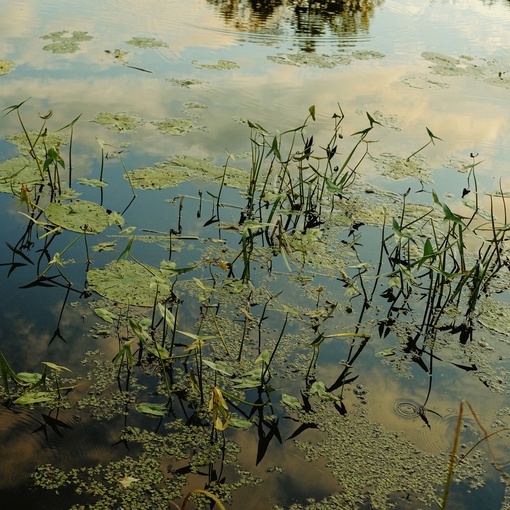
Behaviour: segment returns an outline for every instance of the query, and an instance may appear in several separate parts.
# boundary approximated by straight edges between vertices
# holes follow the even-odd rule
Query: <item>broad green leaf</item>
[[[57,365],[51,362],[42,362],[42,364],[55,371],[59,372],[63,370],[68,371],[66,372],[71,372],[71,370],[64,366]]]
[[[53,395],[49,393],[45,392],[38,392],[34,393],[28,393],[21,396],[14,400],[14,403],[18,404],[27,405],[42,403],[52,399]]]
[[[98,317],[102,318],[104,320],[109,323],[113,323],[114,321],[118,319],[118,315],[115,314],[111,312],[105,308],[95,308],[94,311]]]
[[[270,358],[271,358],[271,354],[269,350],[265,350],[263,351],[262,351],[255,361],[255,364],[257,364],[261,362],[264,362],[266,365],[269,364]]]
[[[141,403],[136,405],[137,411],[144,414],[154,416],[165,416],[167,413],[166,405],[162,404],[145,403]]]
[[[107,183],[98,179],[79,178],[78,182],[82,185],[86,185],[92,187],[107,187],[108,185]]]
[[[116,242],[105,242],[103,243],[99,243],[95,245],[92,247],[93,251],[99,252],[104,251],[111,251],[115,250],[116,246]]]
[[[43,379],[43,374],[39,373],[33,373],[21,372],[17,374],[18,380],[33,386],[39,384]]]
[[[382,349],[376,352],[376,355],[379,356],[385,357],[394,356],[395,354],[395,348],[385,348],[387,349]]]
[[[303,407],[302,406],[300,402],[297,398],[293,396],[288,394],[282,393],[282,397],[281,399],[282,403],[291,408],[292,409],[299,410]]]
[[[244,430],[247,430],[253,427],[253,423],[247,420],[238,418],[231,418],[230,421],[230,426]]]
[[[146,346],[147,351],[149,352],[159,359],[163,361],[167,360],[171,358],[170,354],[166,348],[158,344],[157,343],[155,347],[150,346]]]
[[[214,362],[208,361],[210,360],[203,359],[203,363],[211,368],[216,371],[228,376],[232,376],[234,372],[232,366],[229,364],[223,361]]]
[[[170,330],[173,331],[177,326],[175,317],[168,308],[166,308],[163,304],[159,303],[157,303],[157,307],[159,312],[166,322]]]
[[[49,204],[45,211],[45,215],[50,222],[67,230],[82,233],[97,234],[102,232],[108,225],[108,214],[104,208],[92,202],[81,200],[76,200],[69,203],[60,203],[54,202]]]

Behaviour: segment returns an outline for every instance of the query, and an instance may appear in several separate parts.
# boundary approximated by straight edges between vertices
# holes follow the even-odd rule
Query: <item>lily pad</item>
[[[194,64],[197,69],[214,70],[221,70],[236,69],[240,67],[234,62],[220,59],[216,64],[209,64],[201,63],[197,60],[192,60],[191,63]]]
[[[150,266],[125,260],[118,260],[110,263],[103,269],[91,269],[87,276],[89,288],[106,298],[120,303],[138,306],[149,307],[153,306],[157,296],[164,299],[171,294],[170,284],[164,272]]]
[[[125,43],[140,48],[155,48],[168,47],[168,44],[162,41],[155,38],[147,37],[134,37]]]
[[[132,131],[145,123],[142,119],[137,116],[122,112],[117,113],[103,112],[96,115],[92,120],[94,123],[105,126],[111,130],[120,132],[125,131]]]
[[[43,47],[43,50],[63,54],[76,52],[79,48],[79,43],[93,39],[93,37],[82,31],[73,31],[72,34],[65,30],[63,31],[55,32],[42,36],[41,39],[52,40],[53,42]]]
[[[15,67],[13,62],[12,61],[8,61],[0,60],[0,76],[5,75],[12,71]]]
[[[33,161],[21,156],[0,163],[0,192],[7,193],[12,193],[13,191],[18,191],[22,184],[27,185],[42,183],[42,182],[39,170]]]
[[[83,233],[82,232],[96,234],[100,233],[108,226],[109,220],[108,214],[104,208],[92,202],[81,200],[76,200],[70,203],[50,203],[45,210],[46,217],[50,222],[67,230]]]

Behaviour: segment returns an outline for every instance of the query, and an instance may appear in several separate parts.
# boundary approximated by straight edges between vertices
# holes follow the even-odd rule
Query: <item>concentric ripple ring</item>
[[[395,412],[400,416],[407,418],[413,418],[425,415],[425,408],[419,404],[411,400],[400,399],[395,402],[394,407]]]

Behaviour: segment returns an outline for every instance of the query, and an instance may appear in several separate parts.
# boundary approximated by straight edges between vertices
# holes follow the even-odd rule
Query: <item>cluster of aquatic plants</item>
[[[231,154],[222,168],[194,157],[178,157],[143,174],[122,166],[136,201],[134,188],[157,189],[157,185],[143,186],[144,175],[153,183],[161,173],[172,185],[173,171],[202,180],[209,175],[207,196],[179,196],[170,201],[178,224],[164,232],[138,233],[134,227],[125,227],[123,215],[104,208],[102,203],[78,199],[72,188],[72,130],[79,117],[59,131],[68,133],[68,155],[60,151],[67,141],[48,131],[49,115],[42,117],[42,125],[35,133],[26,129],[18,104],[5,110],[18,116],[25,142],[16,163],[3,163],[2,189],[17,196],[28,225],[17,245],[9,246],[12,256],[9,273],[33,263],[38,276],[26,286],[59,286],[67,289],[63,309],[71,292],[84,301],[101,321],[98,334],[117,346],[115,355],[101,367],[111,370],[102,385],[90,384],[92,395],[79,399],[78,409],[108,408],[108,419],[117,414],[151,417],[176,426],[175,416],[196,428],[186,433],[217,446],[225,443],[230,428],[255,430],[258,437],[256,463],[261,463],[273,441],[282,442],[281,414],[298,415],[293,438],[318,424],[309,420],[312,409],[325,407],[343,417],[348,413],[344,396],[357,378],[355,363],[376,331],[383,338],[405,321],[410,323],[403,351],[429,373],[433,370],[423,362],[423,354],[432,355],[435,337],[444,327],[448,308],[466,306],[463,332],[471,331],[477,302],[505,265],[506,218],[497,224],[493,214],[481,225],[478,201],[471,217],[461,218],[431,190],[432,204],[427,207],[409,207],[407,194],[387,207],[387,216],[382,222],[379,262],[368,264],[363,257],[363,225],[346,205],[354,195],[358,170],[369,154],[369,134],[379,123],[367,112],[368,126],[347,140],[342,135],[344,116],[341,110],[332,116],[333,128],[329,140],[317,142],[312,134],[316,108],[311,107],[302,125],[274,135],[258,123],[249,121],[251,153],[248,170],[230,167]],[[55,488],[70,486],[105,504],[113,497],[116,504],[129,504],[131,496],[138,502],[146,498],[176,499],[186,483],[185,475],[174,492],[161,486],[163,475],[157,474],[160,464],[149,467],[155,478],[144,479],[145,456],[90,470],[75,470],[64,475],[53,467],[43,467],[36,476],[38,485]],[[26,377],[12,370],[2,356],[0,362],[6,392],[17,386],[15,404],[35,404],[39,386],[48,380],[46,369],[51,368],[54,381],[47,391],[60,397],[53,405],[59,408],[62,388],[57,377],[64,368],[46,362],[43,374]],[[212,215],[204,223],[204,237],[186,235],[181,225],[183,210],[198,206],[198,219],[210,205]],[[321,353],[331,342],[338,342],[338,372],[331,381],[321,376]],[[86,284],[75,284],[66,266],[73,263],[79,239],[84,241]],[[204,487],[215,497],[227,501],[232,493],[214,468]],[[157,241],[165,253],[157,266],[135,254],[139,244]],[[481,239],[476,261],[465,249],[466,236],[482,232],[488,225],[490,236]],[[100,235],[100,242],[93,247],[93,252],[112,252],[111,261],[97,268],[92,259],[89,238]],[[193,262],[178,255],[181,246],[200,240],[204,248]],[[388,303],[386,317],[367,321],[367,310],[383,301]],[[188,474],[222,457],[217,450],[215,459],[191,456]],[[161,440],[159,434],[140,442],[126,429],[121,440],[146,445]],[[346,294],[331,291],[327,284],[310,283],[315,275],[341,286]],[[410,161],[438,138],[428,130],[429,141],[406,159]],[[101,142],[101,164],[97,181],[102,184],[106,142]],[[468,174],[478,198],[474,160]],[[135,488],[141,489],[128,494],[111,491],[112,487]],[[232,187],[241,188],[241,195],[232,199]],[[46,484],[45,480],[63,480],[57,487]],[[381,296],[376,292],[381,281],[387,287]],[[143,377],[151,392],[136,382]],[[58,324],[52,340],[62,337]],[[32,260],[35,244],[39,252],[36,263]],[[115,406],[104,405],[107,398],[115,399]],[[106,478],[111,485],[97,482],[98,477]],[[172,428],[171,437],[177,442],[178,435]],[[414,320],[416,313],[422,313],[422,321]],[[222,220],[228,210],[230,222]],[[63,245],[57,252],[53,243]]]

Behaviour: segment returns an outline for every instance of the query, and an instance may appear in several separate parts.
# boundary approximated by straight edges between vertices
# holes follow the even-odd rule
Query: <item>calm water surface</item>
[[[82,114],[74,130],[73,179],[97,178],[102,155],[96,137],[115,147],[130,144],[122,159],[128,170],[151,166],[178,154],[206,158],[222,166],[228,152],[237,155],[234,166],[250,169],[248,119],[272,131],[297,127],[314,104],[318,115],[313,127],[317,141],[329,138],[333,112],[344,111],[343,137],[367,126],[366,111],[384,126],[374,134],[368,158],[359,169],[360,182],[399,194],[413,188],[412,202],[431,203],[430,195],[419,195],[421,184],[414,178],[390,179],[378,164],[387,154],[411,154],[428,141],[426,127],[442,139],[424,151],[432,182],[426,184],[442,197],[446,192],[458,208],[467,176],[458,170],[471,163],[471,154],[479,154],[478,185],[486,191],[510,190],[510,1],[373,1],[333,2],[308,8],[306,2],[158,1],[0,1],[0,60],[14,62],[15,69],[0,77],[0,108],[31,98],[21,110],[29,130],[38,128],[41,116],[53,109],[50,128],[57,129]],[[399,344],[393,334],[371,340],[356,363],[356,379],[343,396],[347,411],[363,409],[363,415],[447,465],[460,401],[469,400],[486,431],[510,426],[508,374],[509,334],[478,331],[461,357],[455,347],[441,353],[432,375],[411,360],[399,372],[377,352]],[[32,253],[32,265],[12,267],[12,250],[27,228],[27,219],[19,214],[18,198],[0,194],[1,233],[0,256],[0,349],[16,372],[40,370],[41,360],[66,365],[83,378],[88,370],[80,363],[84,352],[100,349],[109,361],[118,353],[118,344],[90,336],[97,319],[89,312],[84,294],[87,266],[81,261],[71,270],[74,288],[27,286],[45,269],[49,256],[64,249],[71,238],[57,237],[49,250]],[[75,502],[73,492],[55,496],[29,489],[29,473],[46,462],[65,468],[108,462],[125,456],[125,451],[115,445],[126,418],[117,415],[106,426],[72,407],[59,413],[60,428],[37,407],[7,406],[0,408],[0,491],[2,500],[26,508],[68,508]],[[323,499],[339,490],[339,482],[324,457],[311,464],[304,460],[305,454],[286,440],[296,429],[284,420],[282,426],[283,444],[273,441],[262,461],[254,466],[261,438],[233,430],[230,436],[242,445],[241,464],[263,480],[260,486],[240,489],[230,508],[290,508],[291,503],[306,505],[309,498]],[[215,227],[201,228],[208,213],[197,220],[197,202],[187,203],[181,225],[166,200],[180,194],[197,196],[197,189],[207,190],[206,183],[187,183],[177,190],[141,191],[127,210],[132,197],[118,159],[106,166],[104,207],[124,213],[126,224],[156,231],[181,230],[185,236],[216,237]],[[509,508],[500,477],[484,448],[479,462],[486,474],[484,488],[470,487],[469,481],[452,487],[451,508]],[[331,384],[339,374],[339,364],[352,356],[351,345],[331,341],[321,351],[318,376]],[[115,132],[90,121],[101,112],[126,112],[146,122],[135,131]],[[4,138],[20,131],[18,119],[12,114],[0,120],[0,161],[16,156],[16,148]],[[43,37],[63,30],[68,38],[76,30],[92,37],[79,42],[75,52],[52,51],[46,46],[60,40]],[[189,119],[194,129],[180,137],[159,132],[154,123],[171,118]],[[509,471],[510,441],[499,433],[492,443],[494,460]],[[380,229],[368,226],[364,238],[365,257],[376,264]],[[133,248],[135,256],[157,266],[162,252],[151,244]],[[400,508],[422,507],[415,498],[392,493],[391,499]],[[343,287],[326,282],[330,299],[348,303]],[[98,252],[93,255],[93,267],[102,267],[121,253]],[[201,245],[191,243],[180,264],[200,258]],[[83,199],[99,201],[99,189],[80,186]],[[129,425],[155,429],[152,421],[129,415]],[[273,291],[288,288],[299,293],[301,286],[273,279]],[[337,322],[344,331],[356,323],[357,315]],[[153,48],[136,44],[132,38],[152,38]],[[230,69],[209,68],[221,60],[236,64]],[[69,256],[83,261],[82,246],[71,249]],[[476,437],[477,424],[469,414],[468,432]],[[275,332],[281,328],[282,315],[271,318]],[[321,438],[310,430],[303,441],[313,442]],[[190,482],[190,489],[205,485],[199,476]],[[471,353],[475,370],[464,369]],[[88,390],[77,388],[76,399]],[[274,465],[283,471],[274,475]]]

